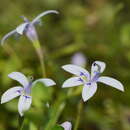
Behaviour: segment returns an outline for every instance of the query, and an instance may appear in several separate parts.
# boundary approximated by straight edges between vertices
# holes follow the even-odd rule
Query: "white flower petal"
[[[52,86],[57,84],[52,80],[47,78],[43,78],[41,79],[36,80],[33,82],[33,86],[38,82],[40,82],[44,84],[46,86]]]
[[[30,108],[32,101],[32,97],[31,96],[27,96],[21,95],[19,101],[18,105],[18,109],[20,116],[23,116],[25,111],[26,111]]]
[[[91,79],[95,76],[95,72],[97,72],[101,73],[105,70],[106,64],[104,62],[100,61],[97,61],[93,62],[91,69]]]
[[[97,89],[97,84],[95,83],[91,83],[91,85],[84,85],[82,92],[82,97],[84,101],[84,102],[91,98],[95,93]]]
[[[46,11],[40,14],[35,18],[33,20],[31,23],[34,24],[38,21],[39,21],[40,18],[48,14],[55,13],[53,14],[58,14],[58,11],[53,10],[50,10]]]
[[[79,78],[80,77],[73,77],[68,79],[63,83],[62,88],[71,87],[78,86],[83,84],[84,83],[80,81]]]
[[[1,104],[9,101],[13,99],[18,96],[20,96],[23,90],[23,88],[19,86],[14,87],[9,89],[2,95],[1,100]]]
[[[1,41],[1,45],[3,45],[5,40],[9,38],[11,36],[17,33],[16,30],[12,30],[12,31],[8,33],[3,37]]]
[[[71,73],[77,76],[80,76],[81,73],[83,73],[89,78],[90,75],[88,71],[81,67],[76,65],[71,64],[67,64],[69,65],[65,65],[61,67],[66,71]]]
[[[28,24],[29,23],[22,23],[24,24],[20,24],[16,29],[17,33],[21,35],[23,35],[23,33],[25,29]]]
[[[71,130],[72,129],[72,125],[71,122],[65,121],[67,122],[62,123],[61,125],[64,129],[65,130]]]
[[[115,79],[110,77],[103,76],[99,78],[98,81],[99,82],[101,82],[108,85],[113,87],[121,91],[124,91],[124,88],[121,82]]]
[[[25,76],[25,75],[19,72],[13,72],[11,73],[7,76],[17,81],[23,85],[24,87],[28,86],[29,83],[28,80]]]

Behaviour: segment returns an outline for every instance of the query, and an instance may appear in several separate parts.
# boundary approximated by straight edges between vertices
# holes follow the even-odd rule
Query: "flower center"
[[[28,86],[24,89],[24,95],[30,95],[31,93],[32,82],[29,82]]]
[[[86,74],[82,72],[81,71],[79,81],[83,82],[84,83],[89,82],[89,80]]]

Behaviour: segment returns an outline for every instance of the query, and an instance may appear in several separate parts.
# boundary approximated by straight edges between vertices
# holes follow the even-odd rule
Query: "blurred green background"
[[[55,124],[60,124],[67,120],[72,122],[73,128],[76,130],[76,123],[78,126],[78,130],[130,130],[130,1],[128,0],[54,0],[3,0],[0,5],[0,38],[24,21],[19,17],[23,15],[27,17],[31,20],[41,12],[52,9],[60,11],[60,15],[49,15],[42,18],[42,26],[37,26],[37,30],[42,47],[44,51],[45,60],[47,75],[48,78],[52,78],[57,82],[57,86],[47,88],[40,84],[33,88],[33,101],[31,109],[25,114],[24,126],[23,130],[52,130]],[[90,70],[92,62],[96,60],[106,61],[107,67],[103,75],[107,75],[115,78],[121,81],[125,88],[125,92],[123,93],[111,87],[102,84],[98,84],[98,91],[89,101],[83,104],[80,103],[81,99],[81,91],[82,87],[77,87],[65,89],[61,89],[62,82],[72,75],[60,69],[62,65],[71,63],[72,56],[78,52],[82,52],[86,57],[87,62],[86,69]],[[41,78],[41,70],[38,58],[31,42],[24,36],[18,38],[13,37],[9,38],[4,46],[0,48],[0,95],[9,88],[18,84],[18,83],[8,78],[8,74],[14,71],[19,71],[27,75],[33,75],[35,79]],[[18,99],[15,99],[8,103],[0,105],[0,130],[16,130],[18,126],[18,118],[17,105]],[[46,105],[46,102],[50,104],[49,109]],[[79,121],[79,125],[75,122]]]

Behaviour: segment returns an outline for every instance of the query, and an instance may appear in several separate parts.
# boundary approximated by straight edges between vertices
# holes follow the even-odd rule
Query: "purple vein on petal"
[[[84,81],[80,78],[77,80],[82,82]]]
[[[100,73],[99,72],[95,72],[95,74],[91,81],[94,82],[96,82],[98,79],[100,75]]]
[[[24,97],[27,99],[28,98],[30,98],[30,96],[25,95]]]
[[[80,72],[80,76],[84,76],[86,75],[82,72]]]
[[[91,82],[88,82],[87,85],[91,85]]]
[[[21,93],[21,90],[17,90],[16,92]]]

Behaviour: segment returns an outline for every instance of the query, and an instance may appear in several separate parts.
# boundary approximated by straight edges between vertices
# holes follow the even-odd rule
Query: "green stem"
[[[78,129],[80,122],[81,113],[83,109],[83,103],[82,99],[79,103],[78,107],[78,111],[75,125],[74,130],[78,130]]]
[[[50,119],[46,126],[45,125],[45,129],[43,130],[51,130],[53,128],[57,121],[62,112],[65,107],[66,103],[64,102],[65,96],[64,97],[61,93],[58,98],[55,102],[54,105],[51,109],[50,114]]]
[[[38,56],[41,66],[43,77],[46,77],[45,66],[43,54],[42,48],[41,47],[39,41],[34,41],[36,42],[33,42],[34,47]]]
[[[20,114],[18,117],[18,130],[22,130],[24,122],[24,117],[20,117]]]

